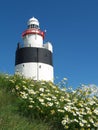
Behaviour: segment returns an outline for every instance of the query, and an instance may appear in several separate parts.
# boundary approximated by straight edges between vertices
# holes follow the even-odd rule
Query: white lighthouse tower
[[[35,18],[34,17],[30,19],[29,18],[28,24],[27,22],[28,28],[22,34],[22,36],[24,43],[25,44],[21,45],[18,43],[16,52],[15,67],[15,73],[18,73],[23,76],[27,78],[31,78],[35,80],[39,80],[52,81],[53,83],[53,75],[54,71],[53,70],[52,53],[53,53],[52,46],[50,42],[43,44],[43,41],[45,34],[42,30],[41,32],[39,25],[39,21]]]

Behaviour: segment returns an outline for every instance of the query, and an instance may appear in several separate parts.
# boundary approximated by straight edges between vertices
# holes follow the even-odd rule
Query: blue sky
[[[38,1],[32,0],[11,0],[5,1],[7,0],[1,0],[0,3],[0,72],[14,74],[15,53],[17,44],[17,42],[19,42],[23,43],[21,36],[22,32],[26,29],[27,25],[26,25],[29,18],[34,17],[38,18],[38,19],[40,23],[40,28],[43,30],[47,29],[46,36],[44,42],[49,41],[52,43],[54,50],[53,56],[54,68],[55,77],[57,82],[64,78],[64,77],[68,78],[68,84],[74,87],[74,88],[80,85],[80,83],[87,84],[94,84],[98,85],[98,0],[36,0]]]

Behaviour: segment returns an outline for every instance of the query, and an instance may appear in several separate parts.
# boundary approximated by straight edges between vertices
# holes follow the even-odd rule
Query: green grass
[[[92,89],[84,86],[84,88],[77,88],[77,90],[67,89],[66,88],[65,83],[66,85],[65,80],[62,80],[61,84],[57,85],[53,84],[54,83],[42,81],[38,82],[31,79],[25,79],[24,77],[17,75],[9,76],[11,75],[0,74],[0,130],[65,130],[91,130],[91,128],[95,128],[94,130],[98,129],[98,96],[92,92],[95,91],[95,87]]]
[[[4,88],[0,87],[0,130],[50,130],[49,126],[41,120],[37,120],[33,119],[32,121],[25,117],[24,117],[17,112],[18,108],[17,107],[17,101],[16,97],[9,92],[6,92],[6,90]]]

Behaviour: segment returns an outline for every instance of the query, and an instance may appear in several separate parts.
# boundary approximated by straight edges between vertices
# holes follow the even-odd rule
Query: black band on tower
[[[40,48],[30,47],[25,47],[23,48],[19,48],[16,50],[16,54],[15,65],[17,65],[23,63],[34,62],[45,63],[53,66],[52,59],[52,52],[44,48]]]

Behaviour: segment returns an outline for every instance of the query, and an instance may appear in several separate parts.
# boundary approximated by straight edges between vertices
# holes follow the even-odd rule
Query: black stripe
[[[21,63],[36,62],[45,63],[51,65],[53,65],[52,60],[52,52],[44,48],[39,48],[29,47],[25,47],[23,48],[19,48],[16,50],[16,54],[15,65],[21,64]]]

